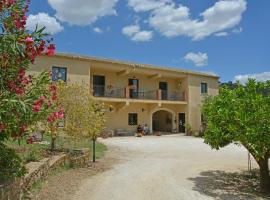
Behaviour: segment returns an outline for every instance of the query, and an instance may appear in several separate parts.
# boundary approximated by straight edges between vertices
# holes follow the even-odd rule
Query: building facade
[[[148,65],[97,58],[80,56],[67,54],[58,54],[52,57],[40,56],[30,68],[33,73],[37,73],[46,70],[52,70],[52,78],[54,81],[60,79],[68,83],[74,82],[86,85],[95,100],[105,103],[106,112],[106,130],[114,132],[125,132],[130,135],[136,132],[137,126],[147,124],[151,133],[156,131],[163,132],[185,132],[185,124],[189,124],[193,131],[199,131],[201,128],[202,117],[201,116],[201,107],[203,99],[208,95],[218,95],[218,83],[219,77],[208,74],[164,67],[159,67]]]

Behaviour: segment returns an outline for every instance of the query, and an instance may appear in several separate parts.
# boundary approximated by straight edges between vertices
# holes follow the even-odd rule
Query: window
[[[137,113],[129,113],[128,118],[128,124],[131,125],[137,125],[137,120],[138,116],[137,118]]]
[[[201,94],[207,94],[208,92],[208,88],[207,83],[201,83]]]
[[[67,74],[67,69],[64,67],[52,67],[52,81],[57,81],[61,80],[65,82],[66,82]]]

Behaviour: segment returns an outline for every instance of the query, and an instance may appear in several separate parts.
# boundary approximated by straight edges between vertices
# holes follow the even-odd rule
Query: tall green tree
[[[270,193],[270,181],[268,160],[270,156],[270,81],[264,82],[258,82],[250,79],[245,85],[239,84],[233,89],[226,87],[222,87],[218,96],[208,98],[204,103],[202,110],[207,122],[207,127],[205,131],[205,143],[209,144],[213,149],[218,149],[232,143],[238,143],[243,145],[251,154],[259,165],[260,171],[260,179],[261,189],[263,192]]]

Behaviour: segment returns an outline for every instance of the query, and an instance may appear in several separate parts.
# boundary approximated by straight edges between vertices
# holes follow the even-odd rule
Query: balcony
[[[124,87],[120,88],[107,88],[106,86],[94,85],[92,88],[91,92],[94,97],[118,98],[130,99],[149,100],[154,100],[175,101],[187,101],[187,99],[186,92],[182,92],[176,91],[171,92],[164,90],[156,89],[158,90],[144,90],[142,89],[138,90],[135,88],[131,86]]]

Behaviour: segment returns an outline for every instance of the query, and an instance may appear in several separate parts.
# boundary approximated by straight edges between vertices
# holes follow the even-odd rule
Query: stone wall
[[[0,200],[21,200],[25,194],[27,194],[32,185],[39,180],[47,176],[55,169],[66,164],[70,164],[73,167],[82,167],[87,166],[90,159],[90,153],[89,149],[82,149],[78,150],[75,150],[71,153],[64,153],[50,157],[51,158],[45,158],[38,162],[32,162],[27,164],[26,167],[28,172],[23,178],[19,179],[15,179],[15,180],[4,185],[0,185]]]
[[[68,157],[69,162],[72,167],[83,167],[87,165],[89,163],[90,159],[90,153],[89,149],[82,149],[80,150],[75,150],[75,155],[71,154],[69,154],[69,159]]]
[[[31,188],[32,184],[36,182],[43,177],[45,177],[52,171],[56,168],[62,166],[66,164],[67,160],[67,154],[63,154],[53,156],[50,158],[45,158],[38,162],[31,162],[26,165],[27,170],[28,172],[24,177],[22,180],[22,188],[24,192],[25,192]]]

